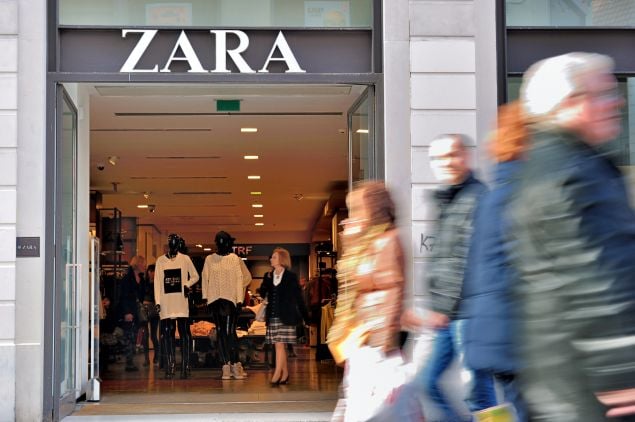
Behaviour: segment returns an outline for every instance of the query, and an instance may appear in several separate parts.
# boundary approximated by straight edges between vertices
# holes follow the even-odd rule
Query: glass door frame
[[[72,211],[73,215],[73,260],[76,260],[77,231],[77,176],[78,112],[73,102],[61,83],[53,83],[48,86],[47,93],[49,107],[47,112],[49,121],[48,128],[47,157],[47,188],[46,199],[49,211],[47,215],[45,252],[46,256],[45,267],[48,288],[45,293],[45,311],[44,332],[49,334],[44,336],[44,389],[43,416],[44,420],[59,420],[74,411],[76,400],[76,377],[77,361],[75,360],[71,369],[70,381],[75,388],[62,396],[61,383],[64,377],[60,372],[62,368],[61,344],[62,340],[62,284],[69,270],[76,270],[76,263],[67,266],[62,258],[63,254],[61,237],[63,226],[60,203],[64,200],[62,186],[63,182],[62,147],[64,132],[63,118],[64,106],[71,108],[73,119],[73,151],[72,170],[74,207]],[[75,307],[74,325],[68,328],[78,331],[74,327],[77,323],[77,314],[79,310]],[[77,339],[72,346],[72,353],[77,354]],[[81,295],[80,291],[75,291],[71,298]]]
[[[348,155],[348,185],[349,191],[352,190],[354,182],[353,167],[353,159],[354,155],[353,146],[353,114],[367,101],[371,111],[368,115],[368,173],[362,180],[382,180],[384,176],[383,124],[382,123],[383,113],[381,93],[381,89],[377,90],[376,85],[369,85],[352,105],[347,112]]]

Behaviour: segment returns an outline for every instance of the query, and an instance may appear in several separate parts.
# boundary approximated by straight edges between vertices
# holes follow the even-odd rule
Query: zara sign
[[[175,62],[183,62],[188,64],[190,73],[230,73],[227,64],[228,56],[241,73],[257,73],[242,56],[249,46],[250,41],[248,36],[245,32],[238,30],[210,30],[211,37],[214,38],[215,67],[209,70],[204,68],[185,31],[181,31],[168,58],[160,69],[158,63],[151,68],[139,68],[138,65],[141,58],[148,48],[159,31],[155,29],[122,29],[122,37],[126,38],[129,33],[140,33],[141,37],[128,56],[120,71],[127,73],[171,72],[170,67]],[[256,71],[260,73],[269,73],[269,67],[272,62],[283,62],[287,68],[286,72],[305,73],[299,64],[282,31],[279,31],[261,68]],[[229,49],[227,40],[230,36],[238,38],[238,46]]]
[[[219,28],[89,28],[65,27],[59,29],[59,64],[53,71],[62,72],[76,80],[84,78],[94,80],[97,73],[101,79],[107,74],[128,75],[130,80],[184,80],[186,74],[197,80],[210,79],[217,80],[225,76],[231,76],[251,78],[258,76],[265,78],[274,74],[287,75],[291,78],[313,74],[373,74],[372,57],[372,31],[368,29],[333,30],[286,28],[233,29]]]

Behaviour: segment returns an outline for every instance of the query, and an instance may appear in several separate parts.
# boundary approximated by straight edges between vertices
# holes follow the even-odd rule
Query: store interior
[[[350,180],[363,179],[368,171],[368,148],[373,131],[368,119],[373,101],[364,85],[280,84],[95,84],[82,86],[89,101],[89,206],[90,234],[99,239],[98,277],[92,277],[101,299],[99,341],[101,348],[98,360],[101,396],[97,408],[86,401],[80,413],[127,413],[132,405],[153,409],[168,404],[172,412],[210,412],[234,402],[292,400],[316,410],[332,410],[342,373],[329,354],[320,325],[319,308],[333,303],[336,292],[337,231],[347,214],[345,200]],[[143,330],[138,334],[135,361],[138,371],[124,371],[123,339],[118,328],[117,301],[120,280],[134,255],[143,255],[150,265],[167,250],[167,235],[174,232],[184,239],[188,254],[200,273],[205,257],[215,251],[214,235],[222,229],[235,238],[235,252],[243,259],[253,278],[238,325],[240,357],[248,376],[241,380],[223,380],[215,346],[215,330],[196,284],[188,296],[193,336],[191,377],[167,379],[150,340],[145,355]],[[311,325],[298,330],[298,341],[289,352],[290,384],[273,388],[269,382],[273,362],[270,349],[264,344],[264,327],[254,321],[259,286],[266,271],[270,271],[269,257],[275,246],[283,246],[291,252],[292,269],[307,286],[307,305],[314,308]],[[140,323],[149,332],[151,325]]]

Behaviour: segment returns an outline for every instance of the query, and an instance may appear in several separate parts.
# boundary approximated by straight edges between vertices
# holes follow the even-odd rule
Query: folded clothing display
[[[197,337],[209,337],[215,326],[212,322],[204,321],[199,321],[190,325],[190,329],[192,336]]]

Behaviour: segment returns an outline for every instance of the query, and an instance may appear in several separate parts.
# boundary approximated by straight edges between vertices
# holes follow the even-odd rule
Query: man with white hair
[[[520,382],[532,420],[565,422],[606,420],[606,410],[596,398],[595,393],[620,390],[620,394],[610,393],[600,397],[614,405],[623,405],[635,399],[631,389],[635,384],[635,214],[629,205],[622,174],[607,156],[598,152],[598,147],[617,136],[620,131],[620,108],[624,102],[618,94],[612,59],[602,55],[586,53],[571,53],[539,61],[525,73],[520,99],[529,138],[517,190],[509,206],[509,249],[518,278],[515,287],[519,320],[517,335],[521,360]]]

